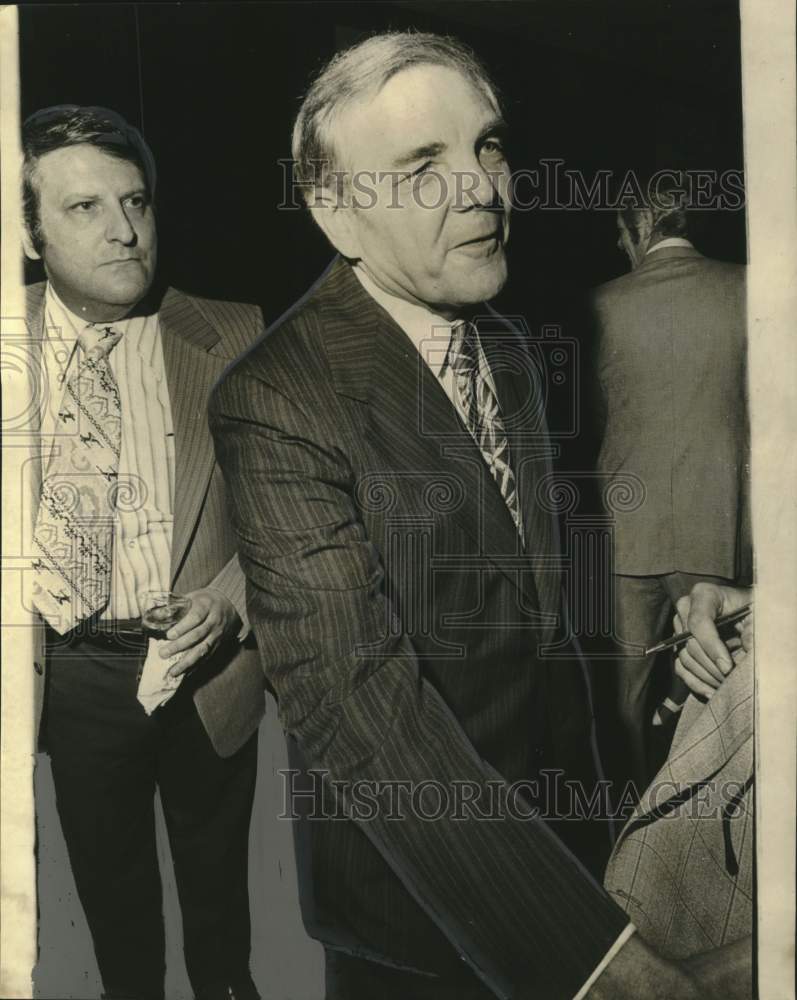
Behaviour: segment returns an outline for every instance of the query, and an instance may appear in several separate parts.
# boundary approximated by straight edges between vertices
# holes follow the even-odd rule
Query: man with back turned
[[[641,793],[657,768],[654,743],[654,663],[657,657],[641,652],[666,637],[676,602],[701,581],[722,585],[751,582],[745,356],[745,267],[704,257],[689,240],[689,215],[682,190],[665,177],[657,189],[650,190],[647,204],[634,206],[618,213],[619,244],[628,257],[632,271],[599,287],[594,294],[598,347],[598,376],[605,409],[605,428],[597,466],[608,481],[633,475],[641,485],[643,500],[632,509],[615,512],[614,590],[616,635],[624,644],[616,669],[616,710],[625,739],[624,756]],[[676,682],[655,716],[657,726],[667,717],[672,724],[686,697],[686,689]],[[665,676],[662,696],[669,690]]]

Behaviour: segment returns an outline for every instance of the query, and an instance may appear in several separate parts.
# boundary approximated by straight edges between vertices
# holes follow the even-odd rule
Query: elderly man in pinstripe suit
[[[138,133],[108,109],[61,106],[35,113],[23,126],[26,254],[43,261],[47,282],[28,288],[28,324],[40,405],[35,411],[42,455],[34,477],[32,602],[38,616],[38,705],[44,701],[43,742],[51,757],[57,804],[79,895],[90,927],[106,997],[164,1000],[164,931],[153,812],[155,788],[159,786],[181,903],[186,964],[197,1000],[255,1000],[257,993],[249,975],[248,834],[256,771],[256,730],[264,709],[263,683],[245,613],[244,586],[205,416],[207,395],[225,364],[255,338],[263,324],[258,309],[152,289],[156,258],[153,157]],[[182,592],[191,602],[186,615],[158,642],[141,632],[145,592]]]
[[[311,211],[340,255],[312,290],[228,371],[211,398],[211,420],[248,582],[248,609],[262,660],[299,758],[312,768],[312,786],[291,785],[311,812],[312,878],[301,887],[305,926],[327,946],[327,1000],[476,1000],[480,998],[696,997],[692,980],[635,937],[627,918],[534,811],[545,808],[568,840],[580,827],[539,794],[542,773],[560,769],[594,787],[588,690],[580,659],[545,661],[561,608],[555,522],[537,490],[550,469],[540,374],[526,337],[484,305],[505,283],[509,207],[501,109],[493,86],[473,54],[454,40],[430,34],[377,35],[338,55],[310,87],[294,128],[294,154]]]

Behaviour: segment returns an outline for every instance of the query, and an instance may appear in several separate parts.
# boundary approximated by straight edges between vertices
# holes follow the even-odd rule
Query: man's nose
[[[453,172],[452,181],[454,185],[454,193],[453,202],[456,208],[463,210],[475,207],[495,207],[503,203],[504,195],[501,191],[501,181],[505,178],[502,171],[488,171],[478,160],[474,163],[464,166],[461,170]]]
[[[124,206],[120,204],[116,206],[111,210],[106,229],[106,238],[109,242],[116,241],[125,244],[130,244],[135,242],[137,238],[136,229],[132,224],[125,210]]]

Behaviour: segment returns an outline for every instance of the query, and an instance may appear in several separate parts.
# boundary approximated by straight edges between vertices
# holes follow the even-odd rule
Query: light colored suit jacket
[[[236,542],[228,514],[224,482],[216,462],[206,417],[209,392],[227,364],[257,338],[263,327],[261,312],[254,306],[200,299],[169,288],[164,294],[158,310],[174,429],[176,467],[170,589],[184,593],[210,585],[224,592],[246,623],[245,580],[235,551]],[[252,636],[239,645],[225,643],[212,659],[197,667],[207,679],[194,693],[198,712],[217,752],[222,756],[232,755],[256,729],[264,710],[264,682]],[[27,287],[27,318],[32,376],[40,379],[45,283]],[[44,690],[44,630],[38,618],[35,624],[34,653],[36,719],[40,719]],[[31,533],[25,551],[33,552],[32,540],[42,476],[41,460],[32,461],[29,478],[31,500],[27,525]],[[31,434],[37,434],[40,410],[34,406],[31,412]]]
[[[610,481],[632,475],[639,480],[639,496],[615,511],[615,571],[620,574],[651,575],[677,571],[736,579],[749,577],[750,549],[747,479],[748,446],[745,361],[745,267],[706,258],[690,247],[668,247],[651,253],[638,269],[596,289],[593,299],[598,341],[598,377],[605,407],[605,429],[597,467]]]
[[[747,658],[739,664],[705,705],[690,696],[683,711],[668,760],[652,783],[618,839],[603,882],[611,895],[627,912],[643,937],[663,954],[677,960],[742,938],[752,933],[754,839],[753,835],[754,715],[753,666]]]

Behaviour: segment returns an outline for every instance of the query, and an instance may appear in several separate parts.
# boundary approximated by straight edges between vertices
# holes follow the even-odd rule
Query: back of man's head
[[[655,175],[646,183],[639,186],[645,198],[642,202],[634,201],[619,211],[627,227],[634,232],[639,232],[640,221],[643,217],[648,220],[650,233],[649,246],[671,237],[689,237],[689,223],[686,205],[686,192],[677,175],[669,175],[665,178],[660,178]]]

